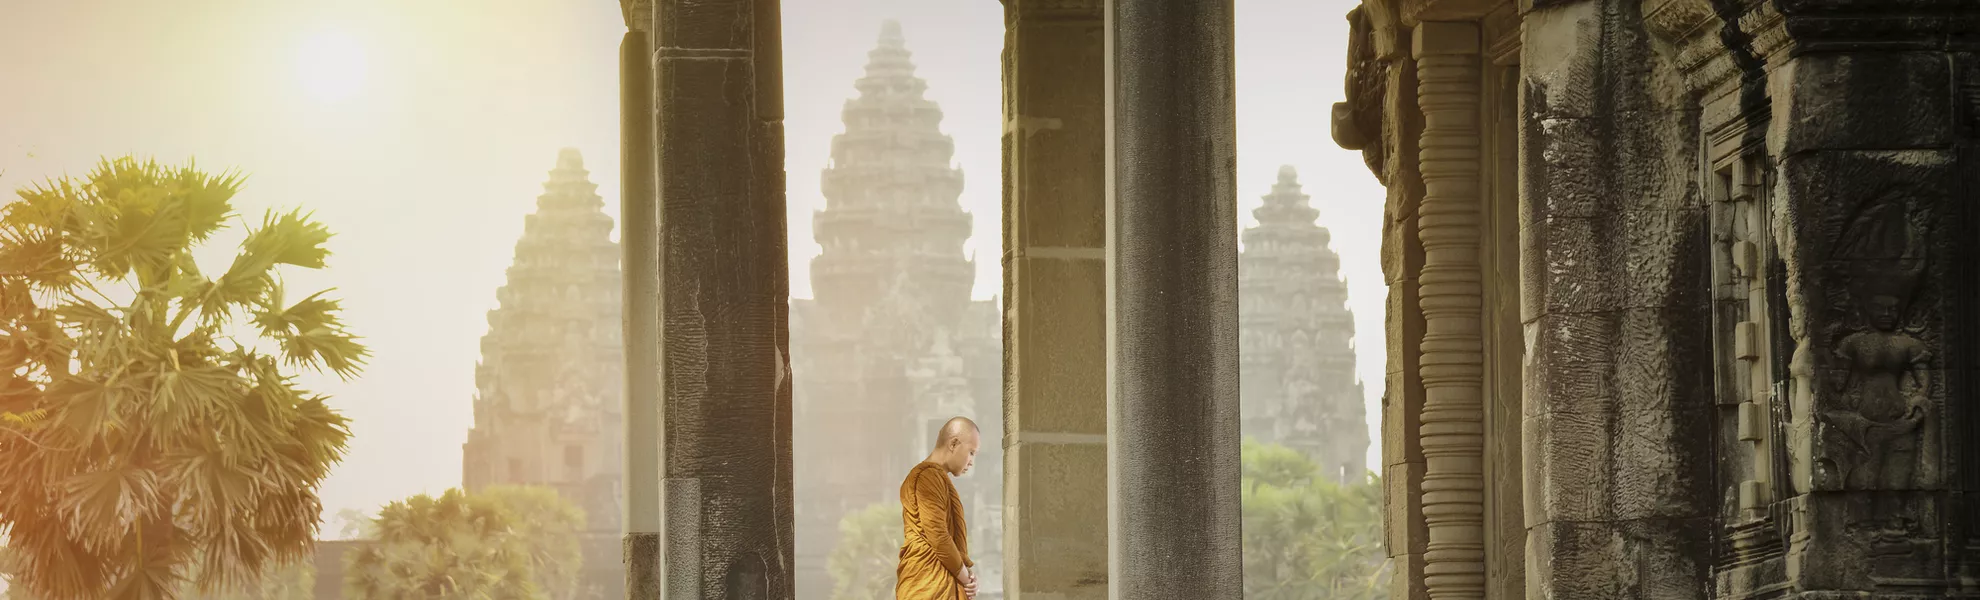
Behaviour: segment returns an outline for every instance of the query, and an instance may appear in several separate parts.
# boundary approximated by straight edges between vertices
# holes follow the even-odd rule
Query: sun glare
[[[363,82],[366,72],[366,57],[363,47],[352,37],[341,32],[324,32],[307,39],[300,49],[298,71],[305,90],[311,98],[321,102],[334,103],[344,100],[356,94]]]

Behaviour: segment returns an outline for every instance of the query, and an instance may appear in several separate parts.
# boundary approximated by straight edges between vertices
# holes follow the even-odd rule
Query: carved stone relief
[[[1366,165],[1384,185],[1390,185],[1390,178],[1384,167],[1388,155],[1383,132],[1384,110],[1389,64],[1378,52],[1377,19],[1369,12],[1379,7],[1363,5],[1348,12],[1350,28],[1345,102],[1336,103],[1332,108],[1332,133],[1337,144],[1346,149],[1362,151]]]
[[[1911,314],[1913,296],[1925,265],[1917,234],[1909,223],[1906,198],[1892,192],[1862,207],[1835,245],[1833,259],[1848,265],[1849,309],[1854,312],[1846,334],[1836,343],[1830,375],[1837,400],[1818,413],[1822,421],[1849,442],[1841,448],[1832,447],[1827,460],[1846,490],[1900,490],[1914,487],[1921,424],[1929,410],[1930,354],[1913,332],[1918,328]]]

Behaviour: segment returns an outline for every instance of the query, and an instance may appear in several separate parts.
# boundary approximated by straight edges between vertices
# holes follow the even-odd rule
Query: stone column
[[[1105,59],[1101,0],[1006,0],[1006,46],[1004,54],[1004,321],[1004,504],[1005,592],[1010,599],[1104,600],[1108,592],[1106,352],[1106,264]]]
[[[1641,0],[1583,0],[1535,6],[1525,14],[1521,64],[1521,316],[1525,333],[1524,454],[1528,597],[1538,598],[1710,598],[1709,576],[1714,549],[1713,414],[1706,215],[1696,182],[1699,172],[1697,113],[1666,56],[1658,52],[1645,28]]]
[[[1423,22],[1414,29],[1412,49],[1416,61],[1418,102],[1424,116],[1419,167],[1425,190],[1419,213],[1418,235],[1425,257],[1418,284],[1425,329],[1422,345],[1421,376],[1425,392],[1420,433],[1425,466],[1422,508],[1428,531],[1424,573],[1430,599],[1484,598],[1483,481],[1483,408],[1481,245],[1480,82],[1480,35],[1476,22]]]
[[[1980,114],[1980,69],[1975,69],[1972,39],[1980,33],[1980,6],[1959,2],[1922,2],[1910,12],[1872,12],[1831,0],[1768,4],[1739,21],[1754,36],[1753,50],[1773,67],[1763,76],[1774,110],[1768,137],[1778,155],[1775,234],[1785,268],[1795,412],[1789,436],[1790,462],[1802,464],[1782,508],[1792,519],[1786,578],[1801,598],[1874,594],[1878,597],[1955,597],[1980,591],[1973,531],[1975,478],[1972,370],[1975,313],[1974,236],[1976,114]]]
[[[1107,13],[1109,157],[1108,266],[1110,558],[1110,597],[1122,600],[1169,598],[1236,600],[1242,596],[1236,198],[1234,191],[1235,138],[1232,0],[1110,0]]]
[[[788,271],[783,159],[779,0],[654,0],[650,27],[658,207],[657,228],[634,233],[658,239],[662,437],[664,590],[668,598],[787,599],[793,596],[791,399],[788,354]],[[650,370],[629,371],[628,378],[653,376]]]
[[[625,360],[624,453],[624,549],[626,589],[629,598],[658,598],[660,591],[661,476],[660,377],[660,273],[658,205],[653,147],[655,131],[652,118],[651,50],[647,28],[650,6],[642,2],[626,4],[628,27],[621,48],[621,234]]]

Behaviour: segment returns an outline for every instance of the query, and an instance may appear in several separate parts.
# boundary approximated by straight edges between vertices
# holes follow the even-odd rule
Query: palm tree
[[[839,523],[840,540],[828,559],[828,568],[835,581],[832,600],[880,600],[893,598],[897,577],[897,569],[904,536],[901,505],[897,502],[876,504],[844,516]]]
[[[492,599],[539,599],[568,600],[576,595],[579,554],[576,533],[584,518],[580,510],[549,488],[499,486],[471,494],[452,488],[437,498],[422,494],[384,507],[369,528],[374,534],[373,543],[346,555],[345,596],[361,600]]]
[[[559,600],[571,600],[578,595],[578,572],[582,559],[577,533],[585,521],[585,512],[550,488],[542,486],[505,486],[488,487],[477,494],[504,506],[516,520],[514,531],[527,549],[533,578],[548,598]]]
[[[368,353],[338,320],[339,303],[320,292],[290,304],[285,298],[278,267],[324,268],[330,231],[300,213],[268,214],[248,235],[228,269],[209,278],[194,261],[195,249],[235,219],[231,203],[242,178],[125,159],[105,160],[83,180],[65,178],[18,191],[21,199],[0,209],[0,482],[0,530],[7,531],[18,569],[12,585],[39,599],[176,599],[187,582],[202,592],[244,586],[269,569],[308,558],[321,509],[315,490],[343,453],[349,434],[345,420],[324,398],[296,386],[293,368],[326,370],[348,379],[358,373]],[[235,329],[248,331],[245,339],[229,339]]]

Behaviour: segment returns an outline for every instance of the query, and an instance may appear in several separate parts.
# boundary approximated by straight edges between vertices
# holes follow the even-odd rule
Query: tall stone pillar
[[[1240,451],[1234,83],[1232,0],[1110,0],[1107,13],[1109,108],[1108,300],[1109,381],[1110,597],[1123,600],[1170,598],[1236,600],[1242,596],[1242,553],[1240,545]]]
[[[1106,340],[1106,125],[1102,0],[1006,0],[1006,45],[1004,55],[1004,295],[1004,504],[1005,592],[1010,599],[1103,600],[1108,594]]]
[[[779,0],[652,0],[650,32],[657,219],[629,235],[658,240],[660,436],[628,439],[628,445],[659,443],[663,511],[660,521],[664,595],[670,598],[787,599],[793,596],[791,400],[788,355],[788,266],[783,164]],[[653,370],[632,364],[629,381],[653,377]],[[639,598],[657,598],[649,587],[628,589]],[[649,276],[628,267],[628,278]]]
[[[1753,36],[1752,52],[1768,61],[1764,81],[1773,106],[1768,137],[1777,156],[1779,184],[1773,202],[1791,340],[1788,462],[1794,466],[1778,510],[1788,516],[1787,580],[1798,596],[1954,597],[1980,593],[1980,547],[1973,533],[1980,468],[1975,462],[1974,360],[1976,299],[1974,202],[1980,202],[1975,154],[1980,145],[1980,69],[1975,66],[1976,36],[1980,36],[1980,5],[1964,2],[1922,2],[1910,12],[1863,10],[1835,0],[1763,5],[1739,21]]]
[[[1419,434],[1425,465],[1422,507],[1428,534],[1424,569],[1426,590],[1432,600],[1484,598],[1485,574],[1484,549],[1482,275],[1480,260],[1481,218],[1480,82],[1482,65],[1479,27],[1474,22],[1423,22],[1413,30],[1412,49],[1416,63],[1418,102],[1424,116],[1418,167],[1424,186],[1417,232],[1425,257],[1418,283],[1425,328],[1420,371],[1425,394]]]
[[[1537,5],[1525,14],[1521,62],[1521,315],[1525,332],[1524,459],[1528,597],[1695,599],[1708,597],[1714,539],[1713,403],[1706,214],[1696,181],[1699,171],[1697,113],[1672,67],[1645,30],[1642,0],[1584,0]]]
[[[653,150],[654,140],[651,75],[650,4],[642,1],[623,3],[628,29],[621,46],[621,236],[625,359],[624,430],[624,549],[627,598],[657,598],[660,593],[661,476],[660,295],[659,213]]]

